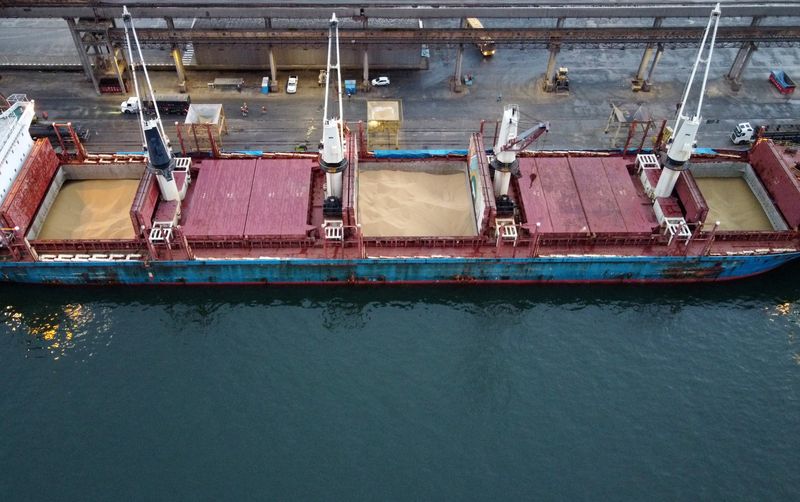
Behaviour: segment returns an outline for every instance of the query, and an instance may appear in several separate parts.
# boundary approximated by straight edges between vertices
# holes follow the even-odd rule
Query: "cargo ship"
[[[338,72],[338,41],[335,16],[332,20],[322,140],[319,153],[223,153],[208,134],[212,154],[187,152],[182,137],[199,133],[178,129],[181,151],[175,155],[159,118],[140,117],[144,154],[96,154],[87,152],[69,124],[55,124],[56,147],[47,139],[32,140],[28,131],[35,104],[22,98],[10,99],[0,118],[0,281],[22,283],[128,285],[205,284],[563,283],[636,283],[718,281],[741,278],[769,271],[800,257],[800,154],[763,138],[746,151],[696,150],[693,140],[700,123],[703,89],[695,113],[685,111],[698,63],[710,61],[719,13],[718,6],[709,19],[710,46],[704,59],[705,36],[669,141],[660,133],[653,150],[545,151],[527,149],[549,126],[540,123],[520,133],[518,105],[506,105],[493,134],[483,127],[471,135],[465,151],[369,151],[362,123],[348,126],[341,117],[341,75],[333,86],[329,79]],[[339,117],[329,118],[329,97],[338,91]],[[128,51],[138,46],[128,13],[122,17],[135,39]]]

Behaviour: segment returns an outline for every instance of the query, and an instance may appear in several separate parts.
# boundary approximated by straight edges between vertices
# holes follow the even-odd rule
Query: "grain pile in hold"
[[[471,197],[464,173],[441,174],[396,170],[361,170],[359,174],[359,219],[364,236],[476,236]]]
[[[101,180],[83,180],[66,182],[59,192],[37,237],[42,240],[81,239],[132,239],[135,235],[130,216],[130,209],[140,181],[135,179],[125,179],[113,180],[103,179]]]

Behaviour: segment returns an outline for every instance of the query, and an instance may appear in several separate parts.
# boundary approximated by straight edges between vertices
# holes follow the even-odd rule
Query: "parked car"
[[[291,75],[288,79],[286,90],[287,94],[293,94],[297,92],[298,78],[299,77],[295,75]]]
[[[371,80],[372,86],[386,86],[390,85],[390,81],[389,77],[385,76],[381,76],[377,78]]]

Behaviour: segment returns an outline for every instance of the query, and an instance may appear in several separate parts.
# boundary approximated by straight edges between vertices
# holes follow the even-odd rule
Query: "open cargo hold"
[[[359,192],[357,209],[364,236],[475,236],[477,232],[470,194],[470,185],[465,163],[456,161],[443,162],[403,162],[359,163]]]
[[[102,165],[87,166],[63,165],[57,170],[38,212],[32,223],[27,236],[31,241],[40,240],[63,240],[82,239],[93,240],[116,239],[134,239],[136,232],[130,217],[131,206],[145,168],[142,164]]]

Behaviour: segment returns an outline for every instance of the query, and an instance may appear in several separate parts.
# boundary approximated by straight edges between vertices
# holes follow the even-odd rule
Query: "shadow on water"
[[[222,305],[243,305],[320,307],[332,302],[339,307],[373,304],[398,305],[426,303],[431,304],[488,306],[502,304],[520,308],[536,304],[563,305],[571,307],[596,304],[643,305],[652,303],[681,305],[708,302],[743,302],[779,299],[794,301],[800,298],[800,263],[794,263],[775,271],[752,278],[720,283],[665,284],[587,285],[433,285],[419,286],[397,285],[365,286],[209,286],[123,287],[116,286],[62,287],[17,284],[0,286],[0,296],[4,305],[25,311],[44,311],[55,306],[60,312],[65,305],[92,303],[112,306],[117,305],[168,306],[181,305],[194,306],[200,319],[212,315]]]
[[[223,334],[231,321],[243,318],[256,325],[284,322],[286,317],[294,324],[306,322],[309,332],[360,330],[369,325],[371,317],[379,317],[382,322],[410,322],[408,312],[434,326],[445,316],[450,324],[463,315],[486,322],[486,326],[472,326],[472,330],[492,329],[491,323],[501,323],[523,315],[546,315],[554,317],[590,309],[607,314],[626,313],[630,322],[637,314],[663,317],[675,314],[686,308],[707,307],[707,311],[735,309],[797,310],[794,305],[800,303],[800,264],[792,264],[780,270],[750,279],[723,283],[669,285],[481,285],[274,287],[253,286],[183,287],[61,287],[26,285],[0,285],[0,331],[13,336],[26,345],[28,356],[58,357],[83,343],[83,352],[90,354],[101,344],[108,344],[121,327],[136,326],[140,329],[170,335]],[[581,322],[592,322],[590,313]]]

